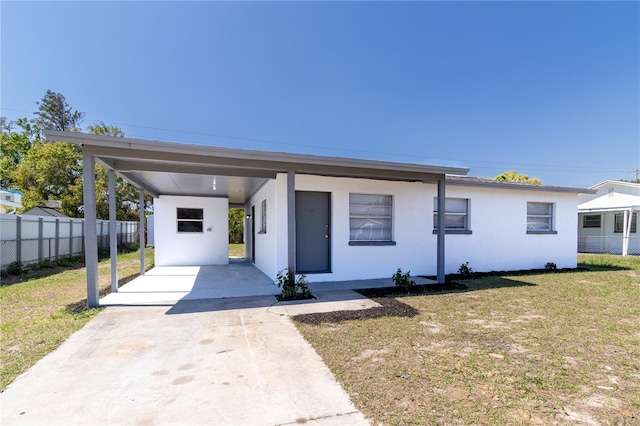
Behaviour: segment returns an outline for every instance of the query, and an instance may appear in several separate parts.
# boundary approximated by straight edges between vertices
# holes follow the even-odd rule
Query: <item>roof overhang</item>
[[[609,193],[581,204],[578,207],[578,212],[582,213],[591,212],[608,212],[629,210],[636,211],[640,211],[640,196],[635,196],[627,194],[617,193]]]
[[[483,178],[455,176],[446,176],[446,184],[449,186],[462,186],[483,187],[487,188],[498,189],[546,192],[551,192],[577,194],[595,194],[597,191],[593,189],[567,187],[547,185],[528,184],[519,182],[499,181]]]
[[[165,195],[214,196],[228,197],[231,204],[242,204],[268,179],[274,179],[278,173],[285,173],[292,170],[299,174],[401,181],[433,182],[444,179],[445,174],[467,175],[469,168],[425,165],[345,158],[226,148],[149,140],[86,134],[78,132],[67,132],[44,130],[46,140],[75,143],[83,146],[83,151],[95,156],[98,162],[154,196]]]

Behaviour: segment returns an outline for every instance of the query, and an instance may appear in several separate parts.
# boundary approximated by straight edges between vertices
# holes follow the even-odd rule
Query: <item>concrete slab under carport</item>
[[[109,294],[100,300],[100,306],[136,305],[143,304],[165,304],[183,300],[217,299],[277,295],[283,290],[251,263],[242,259],[230,259],[229,265],[205,266],[156,267],[119,288],[118,292]],[[316,297],[315,301],[305,301],[299,302],[316,304],[335,299],[344,302],[348,299],[361,300],[362,296],[349,290],[369,288],[391,287],[395,285],[390,278],[309,283],[309,287]],[[435,283],[435,281],[418,277],[411,277],[419,284]]]

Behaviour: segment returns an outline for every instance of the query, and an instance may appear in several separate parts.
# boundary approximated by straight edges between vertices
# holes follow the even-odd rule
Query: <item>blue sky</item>
[[[70,2],[1,2],[0,114],[11,119],[30,116],[47,89],[64,94],[70,106],[86,114],[83,127],[99,120],[122,127],[126,136],[240,148],[471,167],[470,176],[489,177],[514,168],[548,184],[587,187],[606,179],[632,179],[631,170],[640,169],[640,2],[630,2]]]

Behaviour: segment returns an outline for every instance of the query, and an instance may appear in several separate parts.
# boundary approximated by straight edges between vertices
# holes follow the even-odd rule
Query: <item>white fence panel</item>
[[[14,261],[19,261],[25,264],[37,263],[46,260],[54,260],[64,256],[77,255],[84,255],[84,219],[29,216],[0,214],[0,264],[3,269]],[[118,231],[117,237],[118,245],[138,242],[138,222],[130,221],[118,221],[116,227]],[[102,249],[109,249],[109,221],[97,220],[98,247]]]

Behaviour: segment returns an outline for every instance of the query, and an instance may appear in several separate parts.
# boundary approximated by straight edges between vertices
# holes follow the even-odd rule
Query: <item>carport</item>
[[[87,298],[89,306],[99,306],[95,184],[94,179],[96,162],[109,170],[109,214],[111,223],[115,223],[115,176],[119,175],[139,188],[141,206],[145,192],[156,198],[163,195],[200,196],[227,198],[230,206],[243,206],[250,196],[269,179],[275,179],[278,174],[286,174],[287,192],[286,213],[288,266],[295,270],[296,262],[295,193],[296,174],[372,179],[390,181],[419,182],[437,184],[438,211],[437,252],[437,276],[439,283],[444,281],[445,252],[444,247],[445,235],[444,226],[445,174],[467,175],[468,169],[403,163],[235,149],[89,134],[44,130],[46,140],[75,143],[83,147],[83,163],[85,231],[85,253],[87,277]],[[114,231],[111,236],[111,291],[117,293],[117,249]],[[144,243],[144,210],[140,210],[140,241]],[[141,275],[144,275],[144,251],[141,250]]]

